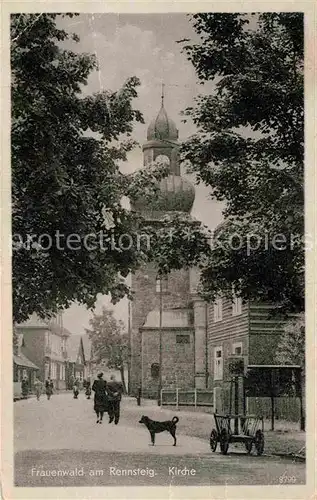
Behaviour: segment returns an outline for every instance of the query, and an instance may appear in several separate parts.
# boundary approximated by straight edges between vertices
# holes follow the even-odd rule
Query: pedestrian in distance
[[[24,376],[21,382],[21,387],[22,397],[26,399],[27,399],[29,390],[29,386],[28,381],[26,376]]]
[[[42,391],[42,387],[43,385],[41,381],[37,378],[36,378],[34,382],[35,391],[36,397],[39,402]]]
[[[108,409],[109,417],[109,423],[112,423],[114,419],[115,426],[119,423],[120,415],[120,406],[123,390],[123,386],[121,382],[117,381],[115,375],[111,375],[110,381],[107,385],[107,390],[109,406],[109,411]]]
[[[78,399],[79,391],[79,383],[78,379],[76,379],[73,386],[73,395],[74,399]]]
[[[99,373],[96,380],[94,380],[92,388],[94,392],[94,410],[97,416],[97,423],[102,424],[104,412],[108,412],[108,402],[106,389],[107,383],[103,378],[103,373]]]
[[[85,380],[84,382],[85,394],[88,400],[89,398],[90,400],[91,394],[91,384],[90,380]]]
[[[53,387],[53,382],[49,376],[45,383],[45,390],[46,392],[47,398],[49,401],[53,393],[54,385]]]

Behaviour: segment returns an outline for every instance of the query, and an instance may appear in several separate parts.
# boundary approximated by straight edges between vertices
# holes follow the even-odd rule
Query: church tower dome
[[[178,131],[174,122],[169,118],[162,102],[161,108],[156,118],[152,120],[148,128],[147,133],[147,141],[163,140],[178,141]]]
[[[195,189],[191,183],[180,175],[180,169],[178,131],[174,122],[169,118],[164,106],[164,95],[162,91],[162,99],[161,108],[156,117],[151,122],[147,131],[147,141],[143,146],[144,167],[152,163],[159,156],[167,157],[169,162],[169,173],[167,177],[161,180],[159,192],[151,201],[140,198],[133,200],[132,204],[135,210],[147,213],[151,217],[159,216],[163,213],[176,211],[190,213],[195,199]]]

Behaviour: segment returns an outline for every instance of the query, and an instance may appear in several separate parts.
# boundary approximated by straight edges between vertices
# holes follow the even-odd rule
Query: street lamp
[[[161,401],[162,381],[162,308],[163,310],[162,303],[162,277],[160,274],[159,281],[159,377],[158,398],[158,406],[161,406]]]

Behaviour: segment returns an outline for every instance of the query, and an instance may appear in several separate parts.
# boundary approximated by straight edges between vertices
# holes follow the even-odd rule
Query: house
[[[87,334],[83,334],[81,338],[82,338],[84,353],[85,360],[84,371],[84,379],[91,379],[93,375],[93,369],[94,365],[93,361],[92,344],[92,343]]]
[[[279,365],[275,360],[275,354],[285,323],[285,318],[277,315],[272,316],[272,305],[256,302],[242,302],[241,298],[234,296],[233,300],[223,297],[218,297],[214,303],[208,306],[208,356],[209,388],[214,390],[214,401],[215,411],[220,412],[254,413],[259,412],[266,416],[270,416],[270,397],[246,397],[243,375],[252,370],[257,370],[260,376],[262,370]],[[299,418],[299,401],[288,398],[277,398],[276,405],[277,414],[285,419],[292,412],[294,421]]]
[[[17,399],[21,397],[21,387],[22,379],[26,377],[28,381],[29,390],[31,393],[34,388],[34,381],[40,368],[33,363],[21,352],[21,348],[23,344],[23,336],[18,334],[17,339],[17,344],[14,348],[13,359],[13,391],[14,399]]]
[[[66,389],[66,371],[67,349],[67,340],[71,333],[63,327],[60,314],[55,319],[48,321],[41,320],[34,313],[26,322],[15,325],[16,333],[23,336],[23,343],[21,347],[21,353],[27,357],[31,362],[39,368],[38,373],[40,380],[44,381],[50,376],[56,390]]]
[[[67,389],[72,389],[74,381],[77,379],[81,382],[83,382],[85,374],[85,356],[82,335],[70,335],[67,340],[67,357],[66,380],[66,385]]]

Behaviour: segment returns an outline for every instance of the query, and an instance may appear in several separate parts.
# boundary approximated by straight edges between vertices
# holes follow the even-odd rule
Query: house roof
[[[76,362],[77,360],[78,355],[80,347],[81,337],[80,335],[70,335],[67,340],[67,351],[68,359],[72,362]]]
[[[14,326],[18,329],[33,328],[45,329],[49,330],[53,333],[60,336],[69,336],[72,334],[67,329],[61,326],[57,323],[56,319],[47,320],[43,320],[34,314],[29,317],[28,321],[21,323]]]
[[[13,362],[17,365],[24,367],[27,367],[32,368],[37,370],[40,368],[37,366],[27,358],[24,354],[20,353],[19,355],[13,355]]]
[[[86,361],[90,361],[92,357],[92,343],[90,339],[89,338],[88,334],[84,334],[83,336],[82,334],[83,346],[84,350],[85,358]]]
[[[48,322],[39,318],[36,314],[32,314],[25,322],[14,325],[18,328],[20,327],[47,328],[48,324]]]
[[[65,328],[60,326],[56,323],[54,321],[50,321],[48,324],[48,328],[54,333],[57,335],[62,336],[68,336],[70,337],[72,335],[70,331]]]

